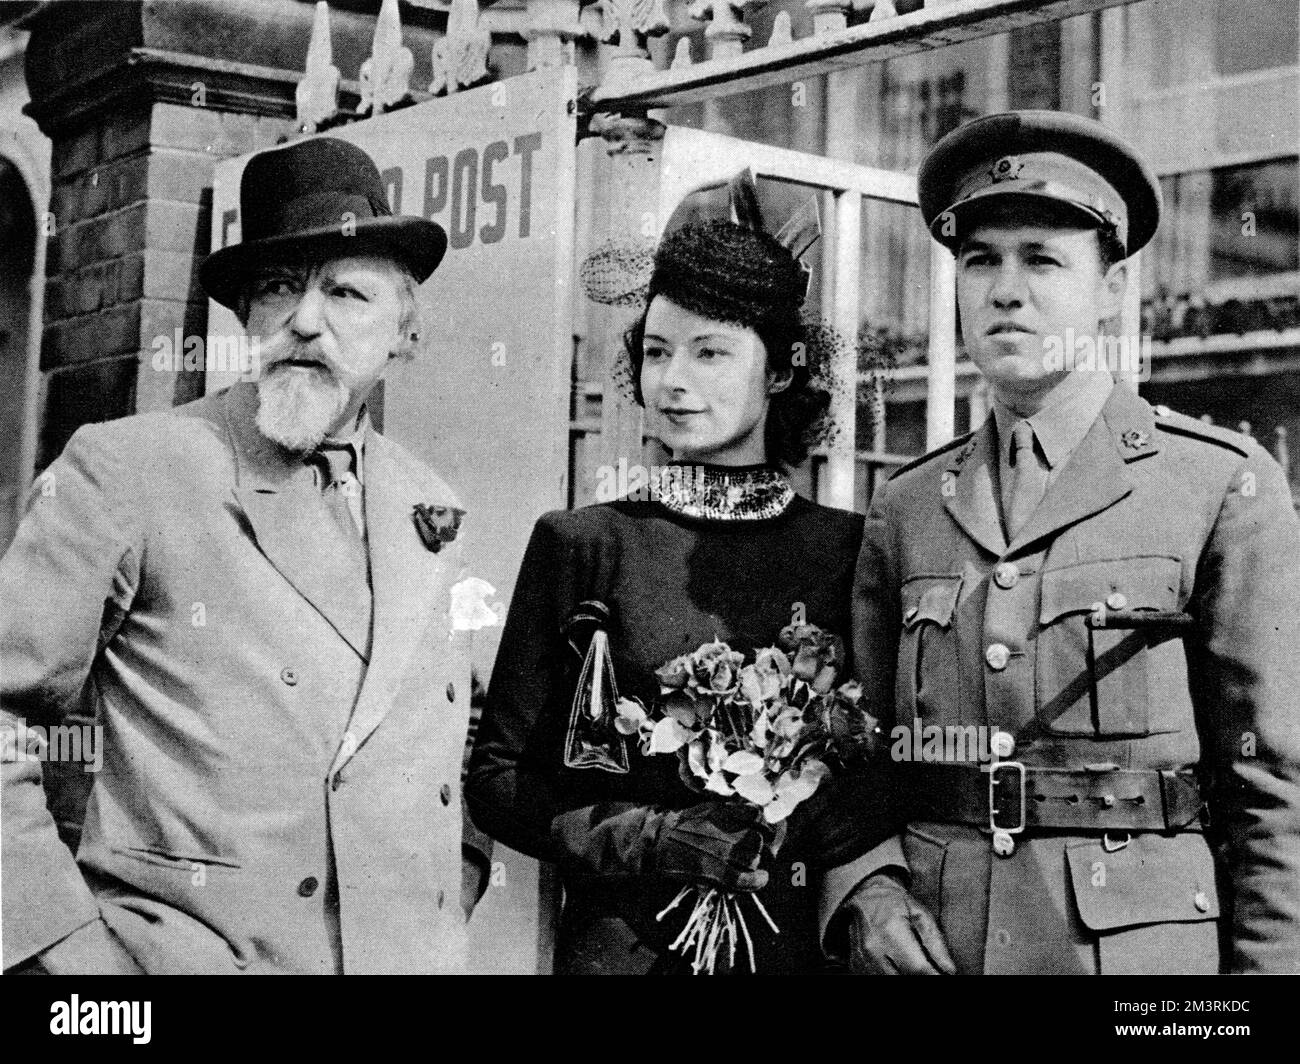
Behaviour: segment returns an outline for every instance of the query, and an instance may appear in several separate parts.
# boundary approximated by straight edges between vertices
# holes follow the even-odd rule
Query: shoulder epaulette
[[[973,430],[936,448],[898,468],[888,479],[891,480],[908,471],[919,466],[968,442],[976,432]]]
[[[1235,431],[1207,423],[1176,412],[1164,405],[1155,405],[1153,409],[1156,427],[1165,432],[1214,444],[1231,451],[1243,457],[1248,457],[1247,437]]]

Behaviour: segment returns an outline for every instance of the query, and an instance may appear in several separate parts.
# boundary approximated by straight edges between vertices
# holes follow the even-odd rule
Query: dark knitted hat
[[[682,308],[711,319],[756,328],[797,320],[808,286],[808,274],[795,257],[770,234],[725,220],[687,225],[668,235],[657,248],[645,305],[660,294]]]

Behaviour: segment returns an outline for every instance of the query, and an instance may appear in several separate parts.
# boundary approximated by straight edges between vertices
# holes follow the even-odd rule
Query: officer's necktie
[[[1035,452],[1033,427],[1028,421],[1021,419],[1013,425],[1010,458],[1012,472],[1010,496],[1006,517],[1008,538],[1014,538],[1026,524],[1046,492],[1048,475],[1048,469]]]

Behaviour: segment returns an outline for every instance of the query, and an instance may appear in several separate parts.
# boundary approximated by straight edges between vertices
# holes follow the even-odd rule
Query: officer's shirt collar
[[[1056,471],[1080,444],[1101,412],[1114,387],[1113,377],[1107,371],[1075,370],[1069,374],[1051,394],[1047,403],[1037,412],[1025,419],[1030,423],[1049,469]],[[1007,461],[1013,425],[1023,418],[995,397],[993,407],[999,443],[999,451],[1003,464]]]

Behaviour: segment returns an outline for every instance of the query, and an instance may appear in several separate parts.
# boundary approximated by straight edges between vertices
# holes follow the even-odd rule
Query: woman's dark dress
[[[776,643],[780,630],[798,618],[848,639],[852,579],[864,524],[861,515],[825,508],[796,495],[783,512],[769,518],[720,520],[684,516],[655,501],[622,501],[544,515],[536,525],[518,578],[470,764],[466,795],[475,824],[507,845],[539,859],[559,862],[566,893],[554,964],[556,972],[689,972],[679,955],[666,950],[690,911],[688,902],[660,923],[654,918],[681,886],[652,876],[590,875],[566,866],[551,843],[550,821],[559,812],[606,802],[681,809],[712,797],[693,792],[679,780],[676,756],[641,756],[635,737],[628,739],[629,773],[563,767],[563,746],[580,662],[561,636],[562,624],[580,601],[598,598],[611,610],[609,639],[620,696],[657,697],[656,667],[717,637],[744,654]],[[760,973],[817,971],[822,965],[816,926],[818,870],[856,857],[887,835],[884,822],[857,794],[852,802],[833,801],[840,781],[832,781],[795,811],[777,858],[764,862],[772,876],[760,896],[781,931],[773,936],[749,901],[743,902]],[[626,804],[596,811],[597,817],[627,808]]]

